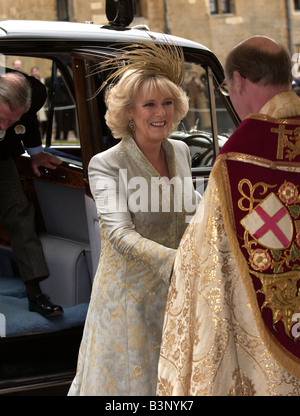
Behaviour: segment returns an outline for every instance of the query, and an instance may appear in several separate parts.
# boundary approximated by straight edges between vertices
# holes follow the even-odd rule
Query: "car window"
[[[45,79],[45,84],[47,88],[48,96],[46,106],[46,110],[49,124],[51,121],[51,145],[60,145],[63,141],[65,145],[68,144],[79,144],[76,119],[76,107],[68,90],[61,72],[58,68],[54,67],[52,74]],[[49,114],[52,109],[53,115],[50,120]]]
[[[80,142],[79,138],[76,106],[74,100],[71,65],[66,64],[62,71],[53,60],[30,56],[22,56],[2,55],[1,63],[4,67],[37,77],[47,88],[47,100],[37,114],[43,147],[50,147],[44,150],[56,153],[64,161],[64,165],[54,172],[43,170],[40,179],[33,174],[27,153],[15,160],[26,195],[35,208],[36,229],[40,237],[50,274],[49,278],[40,284],[43,291],[47,293],[53,301],[64,306],[64,319],[48,320],[36,313],[29,312],[24,283],[21,278],[10,245],[9,235],[0,218],[0,337],[8,338],[31,333],[50,332],[83,325],[85,319],[91,288],[90,248],[85,203],[85,184],[82,176]],[[79,282],[75,293],[72,288],[77,277]],[[71,80],[69,86],[65,80],[68,75]],[[67,54],[65,60],[70,59]]]
[[[211,134],[211,121],[209,97],[206,69],[198,65],[192,64],[186,64],[186,73],[183,88],[186,92],[189,98],[189,110],[187,115],[182,122],[185,131],[205,131]]]
[[[45,104],[38,113],[38,117],[43,145],[48,147],[53,146],[66,146],[79,145],[79,139],[76,106],[73,98],[65,81],[64,75],[54,62],[48,59],[44,59],[35,57],[19,56],[4,56],[3,61],[8,68],[17,70],[37,78],[46,86],[47,92],[47,98]]]

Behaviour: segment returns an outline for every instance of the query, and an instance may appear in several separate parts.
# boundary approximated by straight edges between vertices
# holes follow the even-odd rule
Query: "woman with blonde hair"
[[[186,143],[168,138],[188,110],[188,99],[181,86],[184,75],[184,62],[181,50],[171,45],[153,44],[149,42],[123,51],[121,55],[100,66],[100,70],[114,69],[108,81],[112,82],[106,93],[106,122],[115,138],[122,138],[121,142],[92,158],[89,167],[89,179],[91,190],[97,206],[101,237],[101,255],[94,281],[91,299],[80,350],[77,373],[70,390],[69,395],[155,395],[157,379],[157,369],[164,313],[171,272],[176,250],[190,218],[196,210],[196,194],[192,185],[190,153]]]

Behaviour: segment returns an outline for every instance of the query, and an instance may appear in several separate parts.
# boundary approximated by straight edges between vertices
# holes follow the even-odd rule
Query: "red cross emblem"
[[[260,244],[271,249],[283,249],[289,247],[292,239],[293,231],[293,225],[288,211],[274,193],[270,193],[267,198],[250,213],[242,219],[241,223]]]

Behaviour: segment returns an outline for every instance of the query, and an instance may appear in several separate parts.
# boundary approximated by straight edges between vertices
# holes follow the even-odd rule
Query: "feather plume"
[[[179,86],[183,83],[184,77],[184,57],[182,48],[170,43],[165,40],[165,43],[154,43],[147,41],[137,43],[120,48],[120,54],[110,59],[97,64],[90,75],[105,71],[113,71],[102,84],[95,94],[99,93],[107,84],[117,82],[127,70],[138,71],[143,71],[147,75],[160,75],[166,77],[174,83]]]

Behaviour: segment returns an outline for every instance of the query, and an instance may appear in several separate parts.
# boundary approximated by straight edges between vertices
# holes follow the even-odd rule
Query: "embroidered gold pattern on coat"
[[[256,392],[256,391],[252,382],[245,374],[245,373],[241,374],[240,370],[238,367],[233,373],[232,377],[234,381],[234,385],[230,390],[229,395],[232,396],[254,396]]]
[[[181,256],[176,257],[175,268],[177,273],[173,275],[169,292],[163,332],[163,342],[161,346],[157,394],[162,396],[205,395],[279,395],[300,394],[299,385],[275,360],[262,342],[236,261],[229,244],[225,231],[221,207],[220,192],[212,175],[199,208],[181,242],[179,249]]]
[[[166,310],[159,364],[157,395],[210,395],[214,396],[237,395],[300,395],[299,359],[284,351],[266,326],[259,306],[263,300],[260,293],[258,297],[252,282],[259,283],[253,275],[253,281],[249,275],[250,268],[255,275],[267,273],[279,280],[278,287],[296,272],[299,277],[300,223],[299,178],[290,174],[300,172],[300,163],[294,159],[294,151],[298,152],[298,140],[300,120],[280,120],[284,118],[297,117],[300,113],[300,102],[295,93],[288,91],[275,95],[261,110],[262,114],[248,116],[254,119],[284,125],[286,138],[281,147],[283,159],[275,160],[278,132],[271,133],[272,150],[259,148],[265,137],[253,134],[253,155],[239,153],[239,141],[232,140],[232,153],[220,153],[211,173],[208,185],[199,207],[182,240],[176,257]],[[263,206],[269,213],[270,219],[267,225],[275,229],[282,248],[276,249],[258,243],[267,226],[261,230],[256,238],[241,225],[241,220],[262,204],[270,194],[274,195]],[[285,297],[278,291],[272,291],[272,285],[267,280],[259,289],[264,290],[276,310],[285,314],[286,331],[290,325],[288,308],[284,309]],[[268,210],[274,201],[285,221],[285,226],[280,221],[276,229],[277,218]],[[292,336],[299,336],[300,313],[295,313],[291,330]],[[292,278],[290,284],[286,282],[289,297],[299,297]],[[236,139],[243,140],[243,131],[240,137],[234,133]],[[242,178],[240,185],[241,194],[236,186]],[[286,130],[291,130],[292,134],[288,137]],[[294,342],[286,337],[290,345]],[[280,232],[286,233],[286,240]],[[266,167],[266,175],[261,171]],[[257,165],[259,174],[255,175]],[[247,180],[246,173],[251,171]]]
[[[254,185],[247,179],[242,179],[238,185],[238,189],[242,197],[238,202],[238,207],[243,211],[247,211],[252,212],[255,203],[259,203],[262,202],[262,198],[255,198],[254,195],[264,195],[270,189],[275,187],[272,185],[268,185],[262,182],[259,182]],[[261,190],[258,188],[262,188]]]
[[[300,154],[300,127],[298,127],[293,130],[287,130],[285,125],[281,124],[276,128],[271,128],[271,133],[278,133],[277,159],[287,159],[291,161]]]
[[[264,293],[265,299],[261,309],[270,308],[273,313],[273,325],[274,329],[277,322],[281,321],[284,326],[286,335],[291,338],[291,329],[295,322],[294,322],[293,317],[296,311],[300,311],[300,301],[299,290],[297,287],[297,283],[299,279],[299,272],[291,272],[279,274],[268,275],[256,272],[252,272],[255,276],[259,278],[262,284],[262,288],[256,292],[259,293]]]
[[[225,160],[237,161],[240,162],[256,166],[259,166],[287,172],[291,172],[296,173],[300,172],[300,165],[299,163],[283,161],[274,161],[264,158],[256,156],[253,156],[241,153],[229,152],[226,156]],[[220,154],[218,157],[218,160],[222,160],[224,155]],[[226,171],[226,164],[224,168]]]

